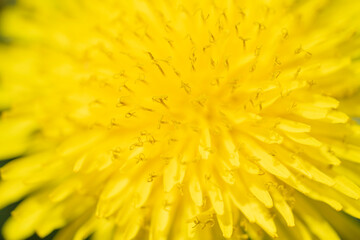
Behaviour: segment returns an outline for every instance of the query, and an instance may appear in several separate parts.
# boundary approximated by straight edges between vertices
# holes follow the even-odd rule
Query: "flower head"
[[[1,168],[1,206],[23,199],[3,228],[4,236],[9,239],[23,239],[36,232],[42,238],[58,228],[57,239],[84,239],[91,235],[93,239],[243,239],[280,238],[321,239],[339,239],[338,233],[325,215],[317,211],[318,202],[323,202],[335,209],[360,219],[360,180],[358,176],[360,157],[360,126],[351,118],[360,112],[352,108],[359,90],[359,22],[355,17],[359,12],[360,4],[354,1],[307,0],[301,1],[282,0],[236,1],[150,1],[144,0],[122,1],[61,1],[23,0],[3,13],[3,34],[12,41],[0,49],[8,57],[0,61],[2,83],[0,105],[4,110],[0,124],[0,130],[3,141],[0,153],[2,159],[16,158]]]

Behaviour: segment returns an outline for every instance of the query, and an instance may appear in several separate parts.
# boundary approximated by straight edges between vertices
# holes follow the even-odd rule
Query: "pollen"
[[[1,169],[0,208],[21,200],[3,227],[3,235],[7,240],[24,239],[34,234],[44,238],[57,229],[55,239],[147,239],[151,240],[220,239],[340,239],[359,231],[351,217],[360,218],[360,127],[355,118],[360,115],[358,106],[360,83],[360,23],[356,17],[360,10],[360,4],[355,1],[326,0],[190,1],[138,0],[122,1],[61,1],[23,0],[3,10],[1,32],[10,42],[0,45],[0,50],[8,57],[0,60],[0,105],[2,112],[0,123],[0,160],[10,160]],[[349,225],[343,226],[332,219],[331,213]]]

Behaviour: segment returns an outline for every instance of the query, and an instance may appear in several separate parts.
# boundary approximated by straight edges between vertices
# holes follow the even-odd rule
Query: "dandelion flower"
[[[238,0],[167,1],[163,0],[76,0],[21,0],[3,10],[1,33],[8,41],[1,45],[0,76],[1,137],[0,158],[4,160],[13,159],[1,168],[0,207],[22,200],[2,228],[5,239],[24,239],[34,234],[44,237],[59,229],[54,239],[176,239],[264,239],[268,238],[293,239],[340,239],[342,230],[355,234],[356,225],[350,225],[350,216],[360,219],[360,127],[354,119],[360,112],[358,106],[360,79],[360,35],[359,2],[346,0]]]

